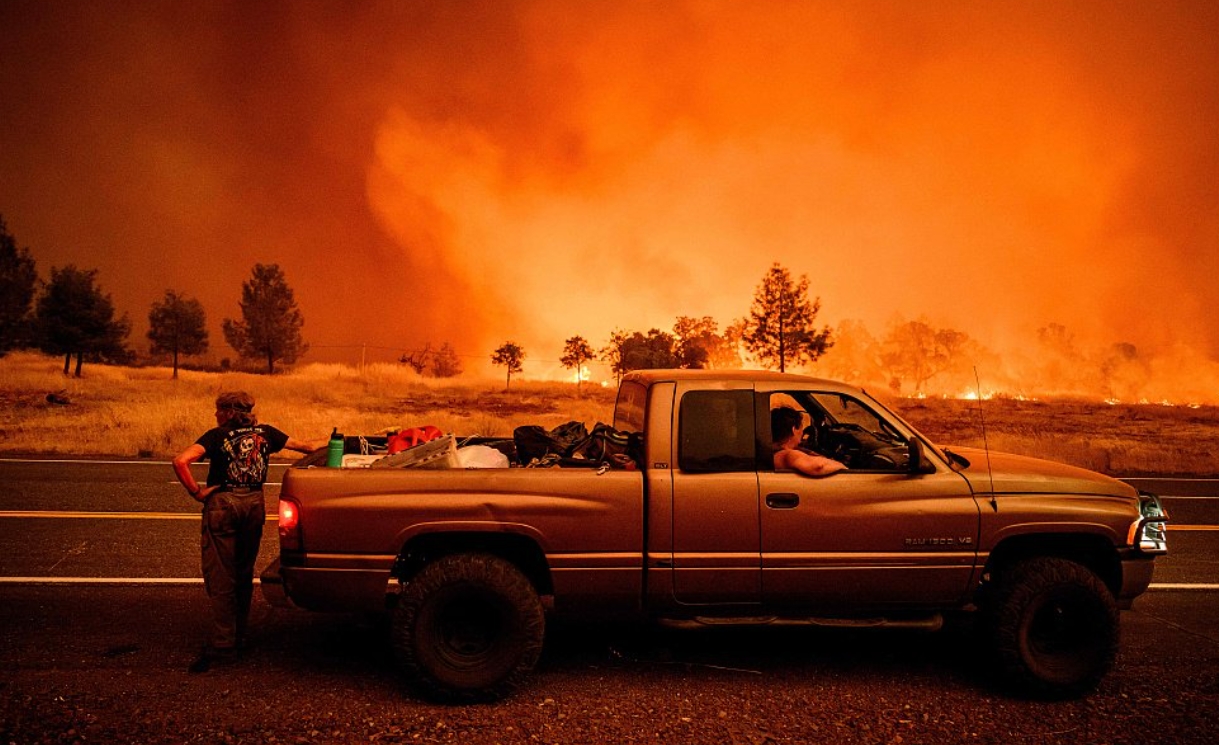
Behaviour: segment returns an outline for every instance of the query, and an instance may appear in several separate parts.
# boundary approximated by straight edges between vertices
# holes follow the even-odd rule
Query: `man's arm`
[[[306,454],[311,453],[324,445],[315,444],[308,441],[304,441],[289,437],[284,446],[284,449],[292,450],[298,452]]]
[[[847,469],[846,465],[833,459],[797,450],[790,450],[784,458],[783,465],[806,475],[818,477],[830,475]]]
[[[176,476],[192,498],[199,502],[204,502],[208,494],[214,491],[214,487],[201,487],[195,479],[190,470],[190,465],[204,456],[206,452],[202,445],[195,443],[188,447],[173,459],[172,463]]]

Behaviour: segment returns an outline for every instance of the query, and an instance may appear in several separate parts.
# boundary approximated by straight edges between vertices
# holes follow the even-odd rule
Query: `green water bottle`
[[[337,432],[337,427],[335,427],[329,439],[327,455],[327,467],[337,468],[342,466],[342,460],[344,452],[344,442],[343,435]]]

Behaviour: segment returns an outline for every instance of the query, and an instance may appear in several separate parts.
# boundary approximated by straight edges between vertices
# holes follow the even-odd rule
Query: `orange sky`
[[[613,329],[670,328],[676,315],[712,316],[724,324],[746,313],[754,289],[774,260],[809,278],[827,324],[859,318],[877,333],[897,314],[957,327],[999,351],[1030,341],[1038,327],[1057,322],[1095,343],[1132,342],[1150,353],[1183,345],[1214,361],[1219,353],[1219,107],[1219,5],[1212,2],[712,2],[200,3],[199,9],[166,0],[95,3],[7,0],[0,7],[0,213],[43,273],[69,262],[99,270],[99,282],[134,319],[140,348],[149,305],[170,288],[200,298],[208,312],[216,356],[232,356],[219,332],[255,262],[280,263],[296,292],[316,359],[358,359],[358,344],[397,349],[448,341],[476,368],[502,340],[518,340],[534,360],[557,359],[564,338],[578,333],[600,347]]]

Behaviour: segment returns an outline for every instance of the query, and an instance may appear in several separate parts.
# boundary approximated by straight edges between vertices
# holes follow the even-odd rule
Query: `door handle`
[[[799,505],[799,495],[794,493],[772,493],[765,496],[765,504],[772,509],[793,509]]]

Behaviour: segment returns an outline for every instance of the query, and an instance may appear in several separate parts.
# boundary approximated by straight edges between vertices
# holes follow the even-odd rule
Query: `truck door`
[[[677,456],[672,495],[674,591],[677,601],[692,604],[758,603],[761,596],[761,566],[758,485],[756,468],[755,401],[751,383],[741,382],[707,390],[704,384],[688,387],[679,382],[676,392],[678,407],[673,427],[673,449]]]
[[[773,461],[759,473],[763,567],[763,599],[769,604],[838,608],[846,606],[877,607],[956,602],[965,594],[976,560],[980,510],[964,478],[937,461],[935,473],[911,474],[902,455],[910,431],[901,424],[877,413],[870,403],[850,396],[795,393],[786,399],[780,394],[770,398],[790,401],[816,415],[827,415],[840,430],[821,437],[836,442],[835,451],[821,454],[847,461],[850,470],[819,478],[792,472],[774,472]],[[766,407],[766,395],[759,395],[759,408]]]

